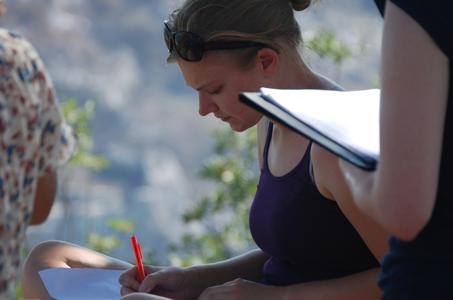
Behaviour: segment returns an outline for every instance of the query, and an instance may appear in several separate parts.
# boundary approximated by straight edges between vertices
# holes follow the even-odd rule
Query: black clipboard
[[[267,95],[262,93],[241,93],[239,97],[241,102],[259,111],[268,117],[282,124],[292,130],[306,137],[332,153],[338,156],[364,170],[371,171],[375,170],[377,165],[379,153],[368,153],[357,148],[349,144],[339,140],[333,135],[320,128],[315,122],[302,118],[295,113],[279,103]],[[377,110],[375,117],[373,112],[373,119],[375,119],[379,113]],[[377,131],[377,136],[380,134]],[[359,110],[357,114],[361,113]]]

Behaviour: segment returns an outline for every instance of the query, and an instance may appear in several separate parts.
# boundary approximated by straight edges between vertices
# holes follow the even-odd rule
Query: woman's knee
[[[65,267],[65,263],[63,258],[64,254],[62,251],[68,244],[64,242],[55,240],[49,240],[41,243],[32,248],[27,257],[24,263],[24,271],[32,269],[39,270],[54,267]]]
[[[58,241],[47,241],[39,244],[32,248],[27,257],[24,263],[21,279],[21,282],[25,299],[48,299],[50,298],[39,276],[39,271],[49,268],[56,267],[61,267],[63,264],[62,260],[60,259],[61,255],[57,255],[64,244],[64,242]]]

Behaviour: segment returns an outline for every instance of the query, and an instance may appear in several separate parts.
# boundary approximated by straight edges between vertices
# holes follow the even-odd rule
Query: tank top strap
[[[272,121],[269,121],[268,126],[267,134],[265,144],[263,151],[263,167],[267,170],[269,170],[268,161],[268,155],[273,132],[273,125]],[[310,157],[312,142],[310,139],[306,149],[306,150],[301,160],[296,167],[297,168],[302,164],[306,165],[309,170],[308,176],[309,175],[312,182],[314,183],[314,180],[311,159]]]
[[[273,129],[273,125],[272,121],[269,120],[268,125],[267,134],[265,144],[263,151],[263,166],[266,170],[270,169],[268,167],[268,155],[270,144],[272,137]]]

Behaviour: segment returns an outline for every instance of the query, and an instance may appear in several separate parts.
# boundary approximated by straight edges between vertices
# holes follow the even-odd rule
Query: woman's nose
[[[218,109],[217,105],[210,99],[210,96],[203,92],[199,92],[198,94],[199,98],[199,113],[201,116],[205,116],[209,114],[209,113],[213,113],[217,111]]]

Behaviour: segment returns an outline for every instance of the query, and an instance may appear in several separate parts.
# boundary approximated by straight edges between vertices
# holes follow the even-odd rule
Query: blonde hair
[[[186,0],[181,7],[170,14],[169,25],[172,31],[189,31],[197,34],[206,41],[221,40],[244,40],[258,42],[265,44],[279,52],[285,48],[298,48],[302,41],[300,29],[294,15],[294,10],[303,10],[309,6],[311,0],[190,0]],[[234,52],[243,54],[247,58],[256,53],[257,49],[242,49]],[[168,61],[174,60],[178,54],[174,51],[170,55]]]

